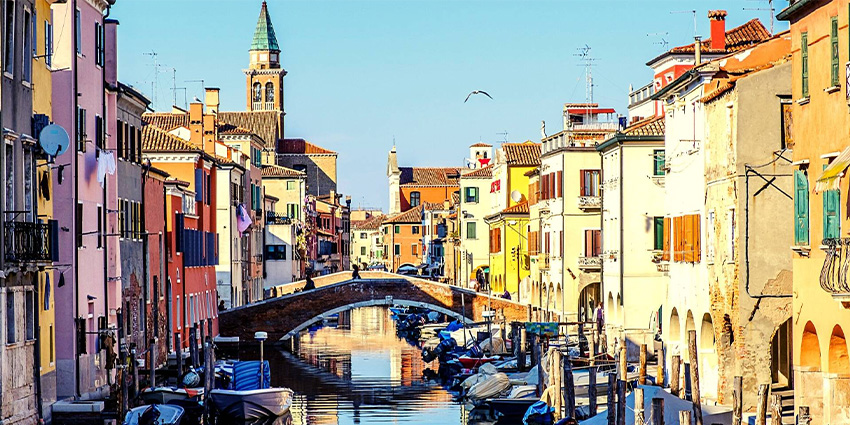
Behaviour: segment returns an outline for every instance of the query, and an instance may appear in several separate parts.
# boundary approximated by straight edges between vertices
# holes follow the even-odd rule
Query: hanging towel
[[[46,201],[50,201],[50,190],[48,172],[41,173],[41,178],[39,182],[39,187],[43,197]]]
[[[107,174],[114,175],[116,170],[115,160],[113,152],[104,150],[100,150],[99,156],[97,160],[97,178],[102,187],[104,187],[105,179]]]
[[[251,218],[248,214],[244,204],[239,204],[236,209],[237,229],[240,233],[245,232],[252,224]]]

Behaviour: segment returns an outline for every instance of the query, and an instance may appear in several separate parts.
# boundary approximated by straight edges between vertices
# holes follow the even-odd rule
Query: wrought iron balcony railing
[[[602,205],[602,198],[599,196],[578,196],[578,207],[583,210],[600,209]]]
[[[271,225],[276,224],[286,225],[291,224],[291,218],[285,215],[272,212],[267,212],[266,217],[266,223]]]
[[[5,261],[16,263],[34,263],[58,261],[58,221],[51,220],[47,223],[40,223],[9,221],[4,224],[5,234],[4,238],[5,248]]]
[[[601,256],[583,256],[578,258],[578,263],[579,269],[584,270],[601,270],[602,262]]]
[[[834,294],[850,294],[850,286],[847,279],[848,269],[850,265],[850,256],[848,252],[850,244],[850,238],[837,238],[833,239],[824,239],[822,244],[826,253],[826,257],[820,275],[820,286],[827,292]]]
[[[539,269],[543,270],[547,270],[550,269],[550,255],[547,253],[539,253],[538,256],[537,260],[539,265],[538,264]]]

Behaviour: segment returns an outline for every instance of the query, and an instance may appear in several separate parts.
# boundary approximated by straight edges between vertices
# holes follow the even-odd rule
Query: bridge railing
[[[274,298],[291,294],[302,290],[306,284],[306,280],[299,280],[299,281],[273,286],[267,290],[266,298]],[[352,279],[352,271],[344,271],[326,275],[318,276],[313,279],[314,285],[319,288],[350,280]],[[399,278],[400,275],[386,272],[368,271],[361,271],[360,276],[364,279],[386,279]]]

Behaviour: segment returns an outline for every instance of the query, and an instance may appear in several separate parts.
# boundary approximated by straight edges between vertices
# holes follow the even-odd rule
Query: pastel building
[[[459,182],[460,189],[459,204],[457,214],[459,243],[458,248],[459,261],[455,265],[457,271],[456,284],[463,287],[475,287],[469,285],[478,275],[479,270],[483,273],[488,269],[490,261],[488,240],[489,228],[483,218],[491,213],[489,202],[492,174],[493,168],[491,164],[480,168],[464,172],[460,177]]]

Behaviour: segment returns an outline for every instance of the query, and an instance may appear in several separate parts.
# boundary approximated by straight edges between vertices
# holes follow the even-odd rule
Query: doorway
[[[773,389],[793,388],[792,376],[792,361],[793,351],[792,324],[790,318],[781,324],[773,336],[771,342],[771,385]]]

